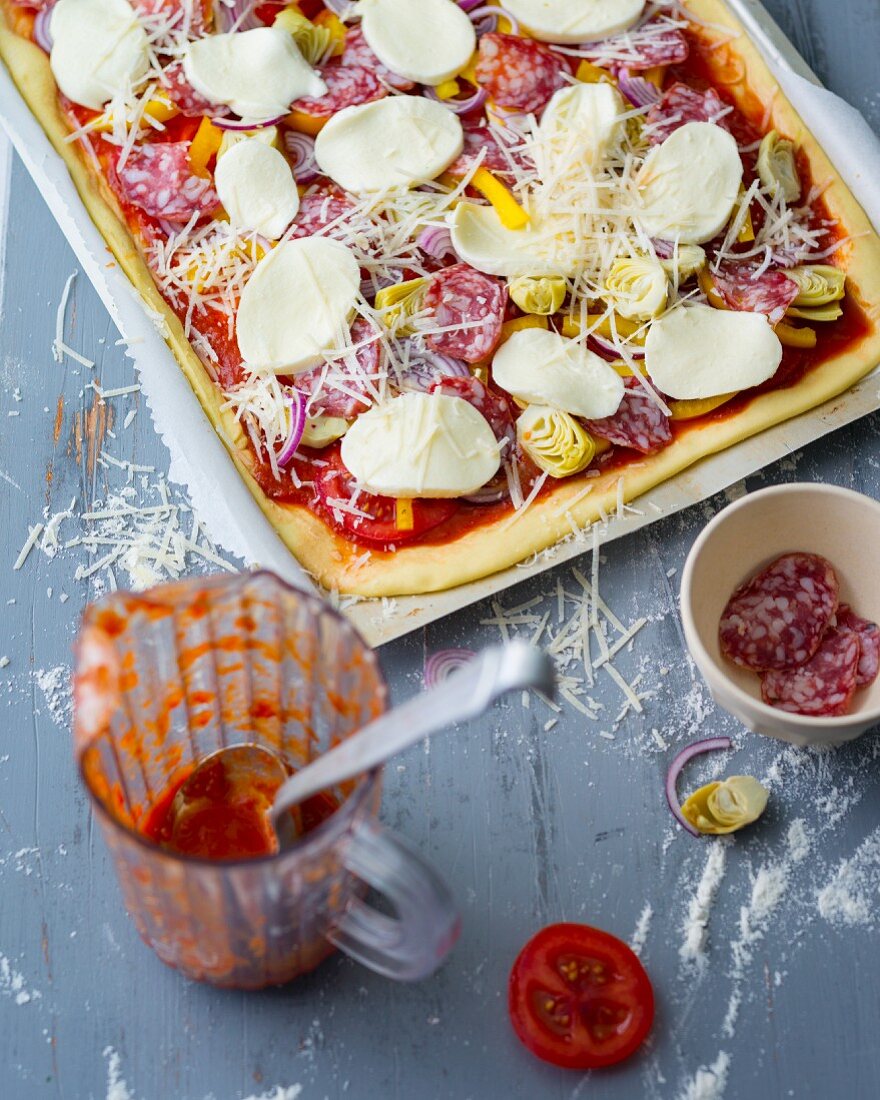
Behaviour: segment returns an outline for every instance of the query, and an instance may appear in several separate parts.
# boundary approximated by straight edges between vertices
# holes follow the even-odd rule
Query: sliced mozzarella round
[[[491,426],[477,409],[461,397],[411,392],[372,408],[358,417],[342,440],[341,459],[362,488],[372,493],[395,497],[457,497],[475,492],[494,476],[500,465],[500,448]]]
[[[519,20],[534,38],[547,42],[573,44],[603,38],[627,29],[637,21],[645,6],[644,0],[504,0],[504,7]]]
[[[573,415],[593,419],[611,416],[617,411],[624,394],[623,380],[611,366],[582,343],[565,338],[552,331],[540,329],[526,329],[513,334],[495,354],[492,364],[492,376],[497,385],[521,401],[546,405]]]
[[[220,200],[234,227],[255,231],[273,240],[279,239],[295,217],[299,207],[299,196],[294,175],[287,160],[281,152],[260,140],[250,139],[233,145],[217,163],[215,173],[215,185]]]
[[[50,29],[53,41],[50,57],[50,67],[60,89],[72,102],[98,111],[120,90],[130,83],[135,83],[146,73],[149,66],[149,39],[128,0],[58,0],[51,14]]]
[[[319,97],[327,92],[326,84],[304,59],[291,34],[278,27],[260,27],[248,31],[207,35],[188,44],[184,57],[185,75],[195,90],[214,103],[227,105],[244,120],[257,122],[269,120],[288,113],[294,100],[304,96]]]
[[[339,345],[352,315],[360,283],[360,272],[356,259],[344,244],[324,238],[311,237],[283,243],[271,250],[257,266],[243,290],[237,314],[236,327],[239,350],[246,363],[274,370],[278,373],[295,373],[316,366],[326,349]]]
[[[638,218],[647,235],[666,240],[676,240],[683,244],[699,244],[710,240],[722,230],[729,220],[738,196],[743,174],[743,166],[736,142],[732,135],[713,123],[691,122],[681,127],[648,154],[636,178],[641,204]]]
[[[680,305],[651,324],[645,345],[647,371],[655,385],[670,398],[684,400],[707,398],[752,388],[774,377],[782,358],[782,344],[763,314],[721,310],[702,304]]]
[[[346,190],[355,193],[366,193],[413,187],[436,177],[456,159],[463,147],[463,130],[459,118],[441,104],[418,96],[401,95],[389,97],[363,105],[345,108],[331,117],[316,138],[315,157],[321,171]]]
[[[362,0],[358,6],[364,37],[381,62],[394,73],[421,84],[435,86],[453,77],[466,66],[476,48],[476,36],[473,24],[463,10],[452,0],[371,0]]]
[[[568,164],[576,156],[582,156],[591,164],[599,163],[624,130],[623,116],[627,109],[618,91],[610,84],[604,83],[578,83],[561,89],[554,94],[544,110],[538,129],[542,150],[539,156],[547,157],[551,162],[561,155]]]
[[[539,217],[533,213],[525,229],[507,230],[493,207],[461,201],[449,217],[448,222],[454,248],[461,259],[484,273],[511,278],[526,276],[555,276],[574,277],[581,264],[580,252],[569,220],[565,218]]]

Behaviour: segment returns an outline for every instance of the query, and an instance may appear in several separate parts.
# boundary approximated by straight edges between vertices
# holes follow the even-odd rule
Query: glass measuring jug
[[[171,853],[148,841],[138,830],[161,795],[192,764],[219,748],[250,741],[266,745],[297,769],[345,739],[387,708],[387,690],[376,656],[347,621],[316,598],[293,589],[268,572],[170,583],[143,594],[116,592],[88,609],[76,647],[74,737],[79,768],[115,865],[125,903],[142,938],[162,960],[191,978],[240,989],[285,982],[315,967],[336,948],[388,977],[412,980],[433,972],[454,944],[460,924],[449,891],[437,874],[408,844],[378,823],[382,773],[378,768],[331,791],[339,808],[288,850],[257,859],[218,862]],[[383,894],[397,915],[391,918],[364,901],[368,885]]]

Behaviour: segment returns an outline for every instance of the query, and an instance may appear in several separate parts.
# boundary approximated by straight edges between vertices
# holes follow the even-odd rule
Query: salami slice
[[[635,377],[627,377],[624,383],[626,392],[619,408],[613,416],[584,422],[588,432],[616,445],[636,450],[644,454],[652,454],[666,447],[673,440],[668,417],[648,395]]]
[[[178,107],[181,113],[189,117],[201,116],[208,114],[215,116],[222,116],[229,113],[229,108],[224,105],[215,105],[195,90],[186,78],[182,61],[177,60],[170,63],[162,72],[162,89],[170,100]]]
[[[333,58],[320,68],[320,73],[327,86],[327,93],[319,97],[304,97],[294,102],[291,109],[319,118],[328,118],[347,107],[361,105],[382,98],[388,94],[375,72],[361,66],[345,65],[342,58]]]
[[[350,212],[354,207],[350,200],[337,188],[321,188],[309,192],[302,197],[297,215],[292,226],[291,234],[293,238],[307,237],[318,233]],[[331,229],[330,236],[334,235]]]
[[[484,87],[496,105],[526,112],[540,112],[557,89],[563,86],[567,68],[561,56],[534,40],[506,34],[488,33],[481,37],[478,50],[478,60],[475,72],[477,83]]]
[[[880,670],[880,626],[855,614],[848,605],[841,605],[837,613],[837,630],[854,632],[858,635],[860,644],[860,654],[856,682],[859,687],[867,686],[874,682]]]
[[[358,317],[351,326],[351,340],[358,349],[345,358],[332,362],[329,367],[320,366],[296,375],[296,387],[311,400],[310,415],[324,414],[351,420],[373,404],[381,382],[379,333],[368,320]]]
[[[661,143],[682,126],[690,122],[713,122],[725,129],[729,129],[724,118],[731,111],[713,88],[698,91],[682,83],[675,83],[668,88],[659,102],[651,107],[646,117],[646,135],[650,144],[655,145]]]
[[[367,42],[360,25],[354,25],[347,30],[341,62],[344,66],[365,69],[375,74],[382,85],[398,91],[411,91],[415,86],[414,82],[392,71],[382,64]]]
[[[500,340],[507,299],[507,287],[501,280],[484,274],[463,263],[459,263],[446,268],[433,277],[425,293],[424,306],[430,314],[430,323],[452,330],[425,334],[425,343],[435,351],[472,363],[480,361],[492,353]]]
[[[732,310],[765,314],[773,325],[780,321],[799,293],[798,285],[779,269],[771,268],[757,275],[757,265],[744,261],[723,261],[712,275],[716,287],[728,308]]]
[[[721,617],[719,631],[720,648],[726,657],[739,665],[756,671],[789,670],[808,662],[819,648],[821,640],[837,609],[839,600],[839,583],[833,568],[827,560],[815,554],[789,553],[777,559],[739,588],[730,598]]]
[[[458,397],[467,401],[482,414],[489,424],[499,441],[506,440],[511,445],[516,436],[514,420],[509,403],[506,397],[492,390],[475,377],[471,376],[467,378],[455,377],[440,378],[428,391]]]
[[[192,172],[189,160],[189,142],[160,142],[135,146],[117,175],[124,199],[151,216],[172,222],[187,222],[193,214],[208,215],[218,204],[218,198],[210,180],[196,175]]]
[[[585,48],[584,56],[593,63],[610,68],[623,67],[632,71],[642,71],[655,67],[683,63],[690,54],[689,43],[680,29],[655,23],[648,23],[638,31],[614,36],[604,40],[595,49]]]
[[[468,173],[479,155],[481,166],[498,175],[511,174],[511,159],[516,163],[522,163],[522,154],[510,154],[510,159],[506,156],[492,130],[483,119],[464,119],[462,123],[464,140],[463,151],[447,170],[450,175],[460,177]]]
[[[856,632],[833,629],[826,633],[818,650],[808,662],[797,668],[764,672],[762,676],[762,698],[769,705],[788,712],[815,717],[832,717],[847,713],[856,688],[860,654],[859,636]]]

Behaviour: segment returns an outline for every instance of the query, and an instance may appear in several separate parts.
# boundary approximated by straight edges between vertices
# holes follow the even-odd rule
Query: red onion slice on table
[[[668,770],[665,785],[666,798],[671,812],[684,829],[693,835],[699,837],[700,833],[683,815],[676,787],[679,775],[688,762],[698,755],[713,751],[730,749],[733,745],[729,737],[717,737],[696,742],[686,747],[676,754]]]
[[[451,675],[470,662],[477,655],[473,650],[461,648],[452,648],[438,651],[432,654],[426,659],[424,669],[424,686],[429,689],[443,683]]]

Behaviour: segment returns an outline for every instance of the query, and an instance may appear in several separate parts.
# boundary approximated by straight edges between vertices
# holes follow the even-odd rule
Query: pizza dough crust
[[[69,132],[45,53],[12,30],[23,17],[8,0],[0,0],[0,54],[23,96],[66,165],[85,206],[123,270],[150,307],[165,317],[170,334],[167,341],[213,426],[263,512],[300,563],[326,588],[368,597],[423,594],[478,580],[550,547],[572,533],[572,524],[582,527],[616,510],[619,480],[623,478],[623,500],[629,502],[702,459],[813,408],[849,389],[880,362],[880,240],[865,214],[789,101],[783,96],[759,52],[722,0],[690,0],[687,5],[696,17],[713,26],[700,31],[710,42],[726,36],[721,27],[737,36],[709,54],[716,81],[724,85],[739,105],[756,100],[771,105],[769,124],[804,149],[816,182],[831,181],[823,196],[832,217],[837,218],[850,239],[842,245],[837,260],[848,274],[848,291],[867,317],[871,331],[855,347],[813,369],[799,385],[760,396],[732,418],[690,426],[666,450],[595,478],[575,477],[556,486],[520,516],[508,515],[491,525],[483,525],[446,544],[405,546],[393,554],[375,551],[364,561],[364,547],[348,542],[305,506],[278,503],[265,495],[250,473],[251,460],[243,431],[230,412],[221,412],[222,397],[184,335],[181,323],[157,290],[115,198],[103,178],[94,173],[79,144],[64,142]],[[581,496],[588,483],[593,488],[588,496]]]

